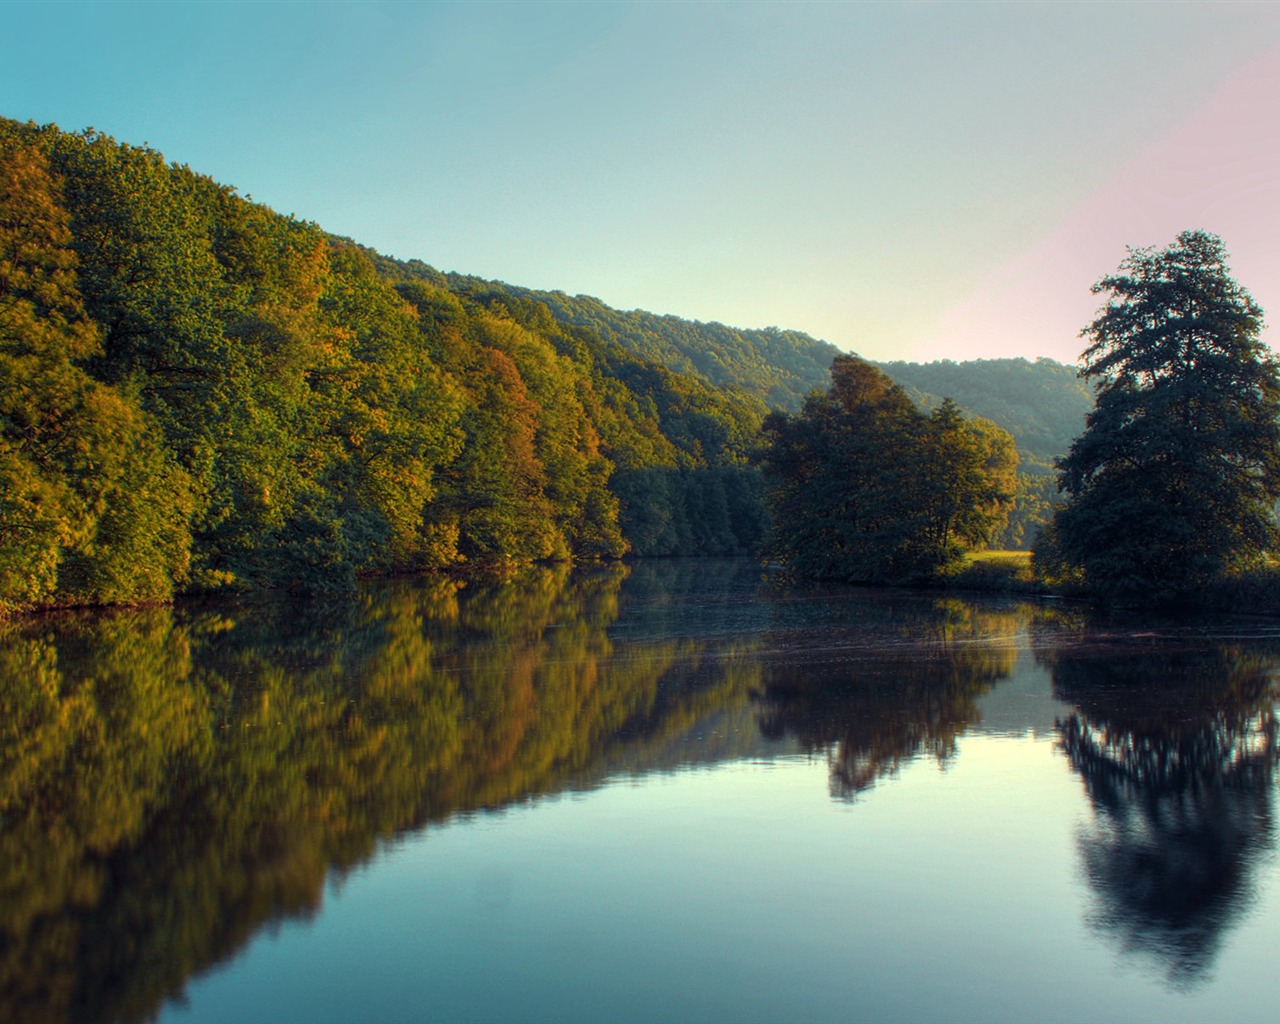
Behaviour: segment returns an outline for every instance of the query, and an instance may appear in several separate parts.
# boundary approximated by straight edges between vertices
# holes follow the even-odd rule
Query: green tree
[[[984,547],[995,532],[1007,526],[1010,506],[1016,496],[1018,455],[1011,435],[988,420],[964,418],[957,405],[948,398],[932,413],[922,433],[922,445],[918,461],[921,471],[915,477],[920,493],[918,504],[926,525],[920,536],[927,563],[947,563],[962,549]]]
[[[1093,291],[1111,296],[1094,321],[1081,332],[1088,342],[1080,375],[1092,381],[1097,401],[1083,432],[1059,466],[1067,503],[1056,515],[1050,535],[1058,560],[1083,569],[1088,588],[1105,598],[1125,603],[1166,601],[1187,597],[1220,575],[1258,559],[1278,539],[1273,507],[1280,490],[1280,373],[1259,338],[1263,313],[1246,290],[1229,275],[1222,239],[1205,232],[1189,230],[1164,249],[1131,249],[1116,274],[1102,278]]]
[[[775,412],[765,421],[763,462],[768,482],[768,500],[773,516],[770,550],[802,576],[860,582],[897,582],[932,577],[956,559],[966,547],[982,546],[1003,523],[1012,494],[1017,455],[1008,433],[988,422],[966,420],[953,403],[946,402],[930,417],[920,412],[898,385],[872,364],[851,356],[840,356],[832,366],[833,383],[828,392],[811,395],[798,417]]]
[[[1037,466],[1031,471],[1020,470],[1016,475],[1015,496],[1009,512],[1007,525],[993,538],[992,546],[1004,550],[1029,551],[1035,544],[1042,529],[1051,519],[1058,500],[1057,473],[1046,473]]]
[[[69,249],[67,217],[58,201],[46,162],[34,150],[7,145],[0,155],[0,608],[51,599],[56,588],[57,571],[63,547],[83,540],[91,531],[93,519],[90,503],[76,485],[87,460],[80,436],[87,407],[96,396],[94,384],[77,364],[98,350],[97,327],[86,317],[75,286],[75,260]]]
[[[112,602],[167,599],[185,575],[190,541],[186,523],[191,508],[185,477],[162,452],[155,429],[128,392],[95,382],[82,366],[101,350],[98,328],[86,314],[77,285],[68,219],[58,184],[39,150],[6,139],[0,149],[0,610],[61,602]]]

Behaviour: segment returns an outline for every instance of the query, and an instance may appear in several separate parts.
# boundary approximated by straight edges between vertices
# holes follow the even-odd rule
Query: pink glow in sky
[[[1280,325],[1280,46],[1276,46],[1227,77],[1211,96],[1168,134],[1142,151],[1036,244],[988,276],[968,298],[943,311],[929,335],[912,345],[912,360],[1040,355],[1074,363],[1083,348],[1078,333],[1091,320],[1104,299],[1089,292],[1092,283],[1119,266],[1127,247],[1165,246],[1182,230],[1203,229],[1223,237],[1234,276],[1271,315],[1269,320]],[[1263,335],[1274,348],[1280,335],[1273,328]],[[1121,102],[1113,116],[1124,116]]]
[[[774,325],[801,330],[872,359],[1079,356],[1078,332],[1098,308],[1089,286],[1121,263],[1127,246],[1167,245],[1181,230],[1200,228],[1223,236],[1237,276],[1280,325],[1280,124],[1280,3],[722,2],[647,3],[249,2],[232,5],[140,3],[7,3],[0,41],[0,115],[77,129],[92,125],[122,141],[153,148],[272,207],[401,258],[533,288],[595,295],[610,305],[746,327]],[[54,61],[30,40],[54,39],[75,61]]]

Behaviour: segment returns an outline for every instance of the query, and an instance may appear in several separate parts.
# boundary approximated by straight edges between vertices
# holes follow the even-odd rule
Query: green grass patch
[[[984,550],[968,552],[964,556],[967,564],[1013,564],[1025,566],[1029,569],[1031,558],[1031,551]]]
[[[942,581],[947,588],[1015,593],[1036,593],[1043,589],[1036,580],[1032,570],[1030,553],[1023,551],[992,551],[967,552],[959,564],[945,575]]]

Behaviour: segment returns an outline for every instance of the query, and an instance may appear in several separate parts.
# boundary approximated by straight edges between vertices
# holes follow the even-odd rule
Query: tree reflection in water
[[[0,923],[0,1021],[148,1020],[194,976],[234,954],[268,923],[316,913],[327,881],[368,860],[386,840],[452,816],[596,783],[595,766],[634,747],[658,744],[713,708],[744,707],[759,678],[752,667],[732,657],[702,658],[707,644],[684,638],[654,638],[641,657],[615,659],[608,629],[616,621],[623,570],[579,576],[549,569],[494,587],[398,582],[367,587],[360,600],[331,606],[265,598],[244,606],[153,610],[12,625],[0,640]]]
[[[1058,644],[1045,659],[1051,667],[1056,697],[1077,709],[1058,723],[1061,748],[1084,783],[1095,813],[1078,839],[1086,876],[1098,900],[1089,917],[1097,928],[1114,936],[1124,950],[1155,958],[1175,985],[1191,987],[1206,976],[1225,931],[1250,903],[1251,877],[1261,855],[1274,844],[1273,783],[1278,758],[1275,673],[1280,651],[1201,642],[1169,652],[1169,640],[1125,642]]]
[[[654,566],[582,577],[551,569],[494,587],[399,581],[367,586],[358,600],[331,606],[273,599],[10,624],[0,639],[0,1021],[145,1020],[272,923],[317,912],[328,881],[368,861],[386,841],[450,818],[600,783],[605,771],[744,754],[718,738],[696,749],[684,737],[713,716],[755,715],[766,735],[788,735],[830,758],[833,792],[852,797],[912,757],[951,758],[959,735],[978,719],[978,698],[1011,671],[1032,610],[884,595],[759,595],[757,573],[701,564],[673,576]],[[1062,742],[1098,807],[1099,827],[1081,840],[1106,921],[1139,944],[1181,943],[1181,963],[1204,963],[1270,835],[1276,740],[1268,653],[1208,647],[1159,662],[1123,657],[1111,669],[1068,636],[1068,651],[1051,660],[1059,695],[1078,709],[1062,726]],[[759,743],[754,727],[728,743]],[[1160,690],[1154,703],[1140,693],[1149,681]]]
[[[857,644],[832,650],[827,658],[777,659],[769,666],[760,711],[760,730],[771,739],[792,734],[809,753],[824,753],[829,760],[832,796],[853,799],[883,776],[895,774],[903,763],[924,755],[945,764],[954,754],[958,737],[979,719],[978,699],[1012,671],[1018,654],[1013,638],[1026,627],[1032,611],[1026,604],[999,610],[950,599],[926,605],[886,600],[857,606],[860,616]]]

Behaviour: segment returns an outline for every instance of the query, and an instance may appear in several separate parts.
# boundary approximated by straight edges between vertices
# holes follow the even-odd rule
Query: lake
[[[1274,1019],[1280,899],[1276,844],[1278,624],[1264,619],[1103,619],[1070,604],[885,591],[782,588],[750,562],[650,562],[592,572],[538,571],[498,586],[404,579],[367,584],[348,602],[304,602],[276,596],[9,624],[0,642],[0,1021],[1010,1021]]]

